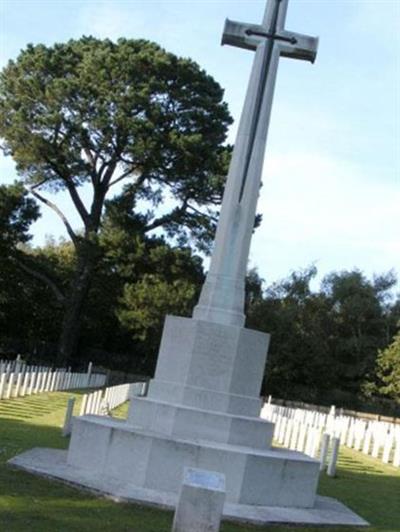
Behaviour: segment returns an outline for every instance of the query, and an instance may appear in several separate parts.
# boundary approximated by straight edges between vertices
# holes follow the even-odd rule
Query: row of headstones
[[[109,415],[112,410],[124,403],[133,396],[144,396],[147,392],[147,383],[143,382],[129,383],[108,387],[104,389],[95,391],[89,394],[83,394],[79,415],[81,416],[89,414],[100,415]],[[68,400],[63,430],[63,436],[70,434],[72,426],[72,418],[75,401],[75,397]]]
[[[0,359],[0,374],[5,371],[9,373],[14,372],[18,373],[20,369],[21,365],[23,365],[22,357],[19,353],[15,359],[16,360]]]
[[[50,367],[40,366],[30,366],[23,363],[12,366],[8,361],[5,365],[2,360],[0,363],[0,399],[8,399],[46,392],[83,388],[95,388],[104,386],[106,379],[106,375],[102,374],[92,374],[92,365],[90,362],[87,373],[73,372],[69,369],[54,369]]]
[[[341,444],[377,458],[381,457],[383,463],[391,463],[396,467],[400,467],[400,426],[393,423],[374,421],[366,421],[353,417],[340,415],[336,416],[334,407],[332,407],[330,413],[326,414],[316,411],[278,406],[269,402],[263,406],[262,417],[275,423],[274,439],[285,447],[303,452],[311,456],[316,457],[321,444],[323,434],[328,434],[332,439],[338,439]]]
[[[400,467],[400,425],[396,424],[378,421],[366,421],[358,419],[342,419],[338,418],[330,431],[340,437],[341,443],[358,451],[362,451],[365,455],[370,455],[374,458],[380,458],[386,464],[390,463],[396,467]]]
[[[284,447],[304,453],[312,457],[317,458],[321,444],[322,430],[320,426],[292,419],[286,415],[286,412],[275,411],[273,405],[263,406],[261,417],[274,423],[274,432],[273,439]]]
[[[339,438],[333,437],[323,431],[323,427],[319,426],[313,426],[301,421],[290,418],[273,411],[272,405],[268,404],[263,406],[262,417],[271,421],[275,424],[274,437],[275,441],[287,448],[304,453],[320,461],[320,471],[327,470],[328,476],[335,476],[339,452],[340,442]]]

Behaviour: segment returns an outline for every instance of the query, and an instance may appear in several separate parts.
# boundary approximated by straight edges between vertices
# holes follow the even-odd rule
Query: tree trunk
[[[81,328],[83,313],[83,309],[90,286],[91,278],[95,264],[95,260],[89,253],[83,252],[79,252],[77,260],[77,268],[73,279],[69,288],[69,292],[66,298],[65,305],[65,309],[60,337],[58,350],[57,363],[61,365],[66,365],[71,362],[76,352],[78,345]]]

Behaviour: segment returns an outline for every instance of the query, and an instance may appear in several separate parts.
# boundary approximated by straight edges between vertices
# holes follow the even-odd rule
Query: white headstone
[[[331,455],[327,469],[327,475],[333,477],[336,475],[336,469],[339,451],[340,443],[340,439],[335,437],[333,438],[332,439],[332,450]]]
[[[223,474],[215,472],[192,468],[185,468],[184,473],[184,477],[175,514],[172,528],[172,532],[219,532],[221,519],[225,497],[225,478]]]
[[[74,399],[73,397],[68,399],[68,400],[65,417],[64,424],[62,431],[62,435],[65,436],[69,435],[71,433],[72,423],[72,418],[73,410],[75,402],[75,397]]]
[[[322,441],[320,453],[320,470],[323,471],[325,467],[328,454],[330,438],[329,434],[324,433],[322,439]]]

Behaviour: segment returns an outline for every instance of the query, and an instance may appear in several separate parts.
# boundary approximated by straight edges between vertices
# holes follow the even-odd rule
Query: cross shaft
[[[210,267],[198,303],[193,312],[194,318],[232,325],[244,325],[244,285],[251,238],[253,230],[260,184],[273,97],[280,56],[314,62],[319,39],[284,30],[288,0],[269,0],[262,25],[248,24],[227,20],[223,31],[222,43],[255,51],[254,61],[225,188]]]

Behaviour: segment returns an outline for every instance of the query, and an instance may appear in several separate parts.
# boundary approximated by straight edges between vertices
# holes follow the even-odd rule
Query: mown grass
[[[81,397],[79,392],[58,392],[0,401],[0,532],[71,532],[99,531],[170,532],[173,513],[132,504],[119,504],[63,484],[34,476],[7,466],[6,461],[15,455],[33,447],[67,448],[68,440],[60,435],[68,397],[76,397],[75,413],[79,409]],[[339,499],[374,525],[370,530],[391,532],[400,531],[400,471],[354,451],[341,449],[337,478],[333,479],[322,474],[319,493]],[[311,531],[315,532],[316,528],[298,527],[254,527],[224,522],[221,532],[269,531],[286,532]],[[126,404],[115,411],[114,415],[125,417],[127,408]],[[356,530],[348,527],[336,528],[328,526],[327,532]]]

